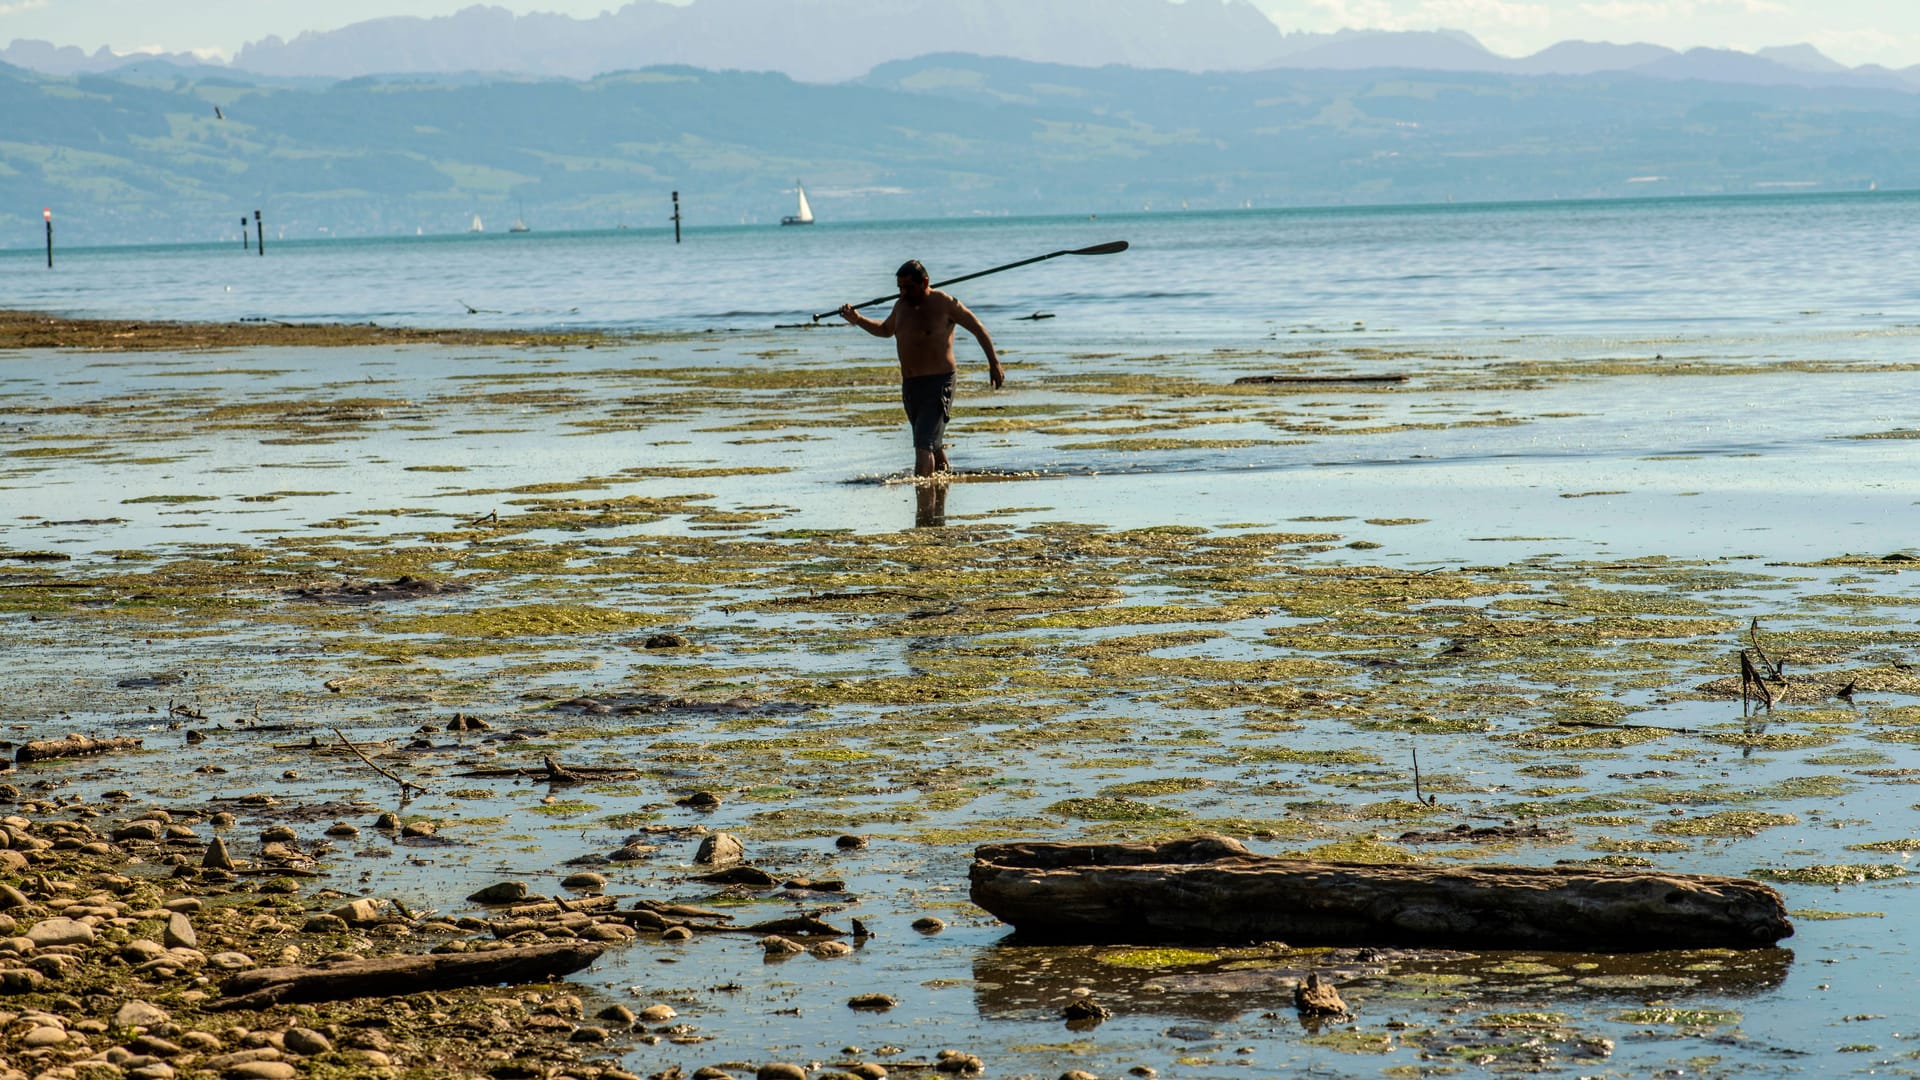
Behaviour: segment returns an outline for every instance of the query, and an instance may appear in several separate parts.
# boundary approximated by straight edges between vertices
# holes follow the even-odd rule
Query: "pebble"
[[[215,813],[208,822],[215,828],[230,828],[237,824],[237,818],[230,812],[223,811]]]
[[[836,941],[825,941],[815,945],[807,951],[815,957],[821,959],[831,959],[847,956],[854,952],[853,947],[842,942]]]
[[[283,1037],[283,1044],[287,1051],[304,1056],[309,1056],[328,1053],[334,1049],[331,1041],[323,1034],[310,1028],[300,1027],[288,1028]]]
[[[590,872],[582,872],[570,875],[562,880],[562,886],[569,889],[582,890],[595,890],[604,888],[608,883],[608,879],[604,875]]]
[[[401,832],[402,837],[421,837],[432,836],[436,834],[436,827],[432,822],[419,821],[408,823],[402,827]]]
[[[638,1015],[638,1019],[647,1023],[663,1023],[677,1016],[677,1012],[671,1006],[664,1004],[655,1004],[642,1009]]]
[[[711,792],[701,791],[675,801],[677,805],[697,810],[710,811],[718,808],[722,803],[721,797]]]
[[[61,1028],[50,1026],[39,1026],[30,1030],[19,1040],[20,1045],[30,1048],[50,1047],[66,1042],[69,1037],[67,1032]]]
[[[208,847],[202,862],[203,867],[214,869],[227,870],[234,870],[235,864],[222,837],[216,836]]]
[[[176,1070],[171,1066],[163,1062],[153,1062],[132,1069],[126,1073],[128,1080],[173,1080],[177,1075]]]
[[[597,1013],[595,1018],[624,1026],[631,1026],[637,1018],[634,1012],[626,1006],[615,1004]]]
[[[0,883],[0,910],[29,905],[30,900],[16,888],[8,884]]]
[[[886,1080],[888,1072],[884,1066],[874,1062],[861,1062],[849,1066],[846,1071],[860,1080]]]
[[[260,836],[261,843],[289,843],[297,841],[297,833],[291,827],[284,825],[275,825],[263,830]]]
[[[375,819],[374,828],[384,831],[393,831],[400,828],[400,820],[396,813],[390,812],[384,812]]]
[[[63,917],[56,917],[39,921],[29,928],[25,936],[38,948],[43,948],[73,945],[91,945],[96,937],[93,927],[85,922]]]
[[[595,1026],[582,1026],[575,1029],[569,1036],[569,1041],[576,1043],[597,1043],[607,1041],[610,1037],[610,1033],[606,1028]]]
[[[807,1080],[807,1072],[801,1065],[785,1062],[776,1062],[760,1066],[756,1073],[756,1080]]]
[[[151,1003],[137,999],[125,1002],[115,1013],[112,1020],[112,1027],[122,1029],[137,1027],[149,1027],[170,1021],[171,1017],[167,1010]]]
[[[527,884],[522,881],[503,881],[485,887],[469,895],[467,901],[482,904],[503,904],[518,903],[527,899],[529,892]]]
[[[689,940],[693,937],[692,931],[683,926],[675,926],[667,929],[661,935],[661,941],[678,942]]]
[[[222,1075],[230,1080],[293,1080],[300,1074],[294,1065],[280,1061],[254,1061],[234,1065],[225,1070]]]
[[[697,850],[694,861],[701,864],[716,865],[740,861],[744,856],[744,846],[738,838],[727,832],[714,832],[703,838]]]
[[[804,946],[787,938],[776,935],[770,935],[761,939],[759,943],[767,955],[778,956],[794,955],[805,951]]]
[[[198,935],[185,913],[175,912],[170,914],[162,936],[162,944],[168,948],[181,948],[194,949],[198,947]]]
[[[945,1073],[969,1074],[983,1072],[985,1063],[978,1056],[951,1049],[939,1051],[936,1063],[936,1070]]]
[[[843,850],[851,850],[865,848],[869,842],[866,837],[852,834],[838,836],[835,841],[836,847]]]
[[[358,827],[346,822],[337,822],[325,830],[325,835],[333,837],[348,838],[358,837],[360,831]]]
[[[721,1069],[711,1066],[703,1066],[691,1073],[691,1080],[734,1080],[731,1074]]]
[[[365,897],[332,909],[330,914],[351,926],[363,926],[379,921],[380,900]]]
[[[1069,1070],[1061,1074],[1060,1080],[1098,1080],[1097,1075],[1081,1070],[1076,1069]]]
[[[911,925],[912,929],[924,934],[936,934],[945,929],[946,923],[937,917],[927,916],[914,920]]]
[[[896,999],[884,993],[866,993],[850,998],[847,1003],[849,1007],[856,1010],[873,1011],[885,1011],[896,1007],[898,1003]]]

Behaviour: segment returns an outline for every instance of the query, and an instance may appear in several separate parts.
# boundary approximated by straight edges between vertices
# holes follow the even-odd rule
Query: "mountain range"
[[[822,228],[860,219],[1257,208],[1920,188],[1920,94],[1902,90],[1674,81],[1642,74],[1532,75],[1445,71],[1302,69],[1214,72],[1071,66],[951,53],[883,63],[859,80],[821,85],[778,74],[660,66],[582,79],[412,75],[309,82],[146,63],[138,73],[52,77],[0,64],[0,248],[30,248],[40,240],[39,208],[52,207],[70,246],[194,240],[232,242],[237,218],[261,209],[273,233],[289,239],[463,232],[476,213],[497,224],[523,212],[534,230],[663,226],[675,190],[691,227],[770,223],[794,209],[794,178],[803,178]]]
[[[1870,65],[1849,69],[1804,44],[1745,51],[1703,49],[1680,52],[1657,45],[1562,42],[1525,58],[1502,57],[1458,31],[1287,33],[1246,0],[763,0],[636,1],[589,19],[543,13],[516,15],[504,8],[475,5],[443,17],[383,17],[284,40],[275,35],[245,44],[228,65],[209,65],[188,54],[124,55],[19,39],[0,51],[0,61],[55,76],[108,72],[132,64],[291,79],[335,79],[387,74],[480,72],[576,79],[655,65],[777,72],[803,82],[830,83],[860,78],[878,65],[940,50],[1088,67],[1107,65],[1189,71],[1401,69],[1517,75],[1579,75],[1631,72],[1657,78],[1768,85],[1872,87],[1920,91],[1920,66],[1896,70]]]

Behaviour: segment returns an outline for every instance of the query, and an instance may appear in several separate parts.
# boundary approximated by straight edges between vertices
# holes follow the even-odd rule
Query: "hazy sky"
[[[1879,63],[1898,68],[1920,63],[1920,4],[1912,0],[1254,0],[1282,29],[1326,31],[1342,28],[1420,29],[1451,28],[1469,31],[1495,52],[1521,56],[1561,40],[1645,41],[1677,48],[1705,45],[1748,49],[1809,41],[1844,64]],[[302,30],[330,29],[380,15],[445,15],[475,0],[190,0],[0,0],[0,45],[22,36],[93,49],[104,44],[119,52],[163,49],[229,57],[242,44],[274,33],[289,39]],[[550,11],[587,18],[620,5],[619,0],[495,0],[514,12]]]

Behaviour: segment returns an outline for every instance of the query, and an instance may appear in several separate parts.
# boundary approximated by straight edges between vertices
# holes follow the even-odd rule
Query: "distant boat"
[[[511,233],[523,233],[531,231],[524,220],[524,208],[522,205],[520,216],[517,217],[514,223],[508,230]]]
[[[786,216],[781,219],[782,226],[801,225],[810,225],[814,223],[814,217],[803,186],[796,180],[797,202],[797,214],[790,216]]]
[[[484,228],[481,217],[476,213],[473,217],[468,231],[471,233],[480,233],[484,232]]]

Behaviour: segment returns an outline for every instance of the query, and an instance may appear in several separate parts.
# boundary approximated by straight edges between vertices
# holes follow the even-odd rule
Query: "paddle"
[[[1062,256],[1088,256],[1112,254],[1128,250],[1128,241],[1120,240],[1079,249],[1063,250],[1022,260],[935,283],[930,287],[939,288]],[[897,299],[900,295],[896,293],[851,305],[855,309],[876,305]],[[814,322],[838,314],[837,310],[813,315]]]

